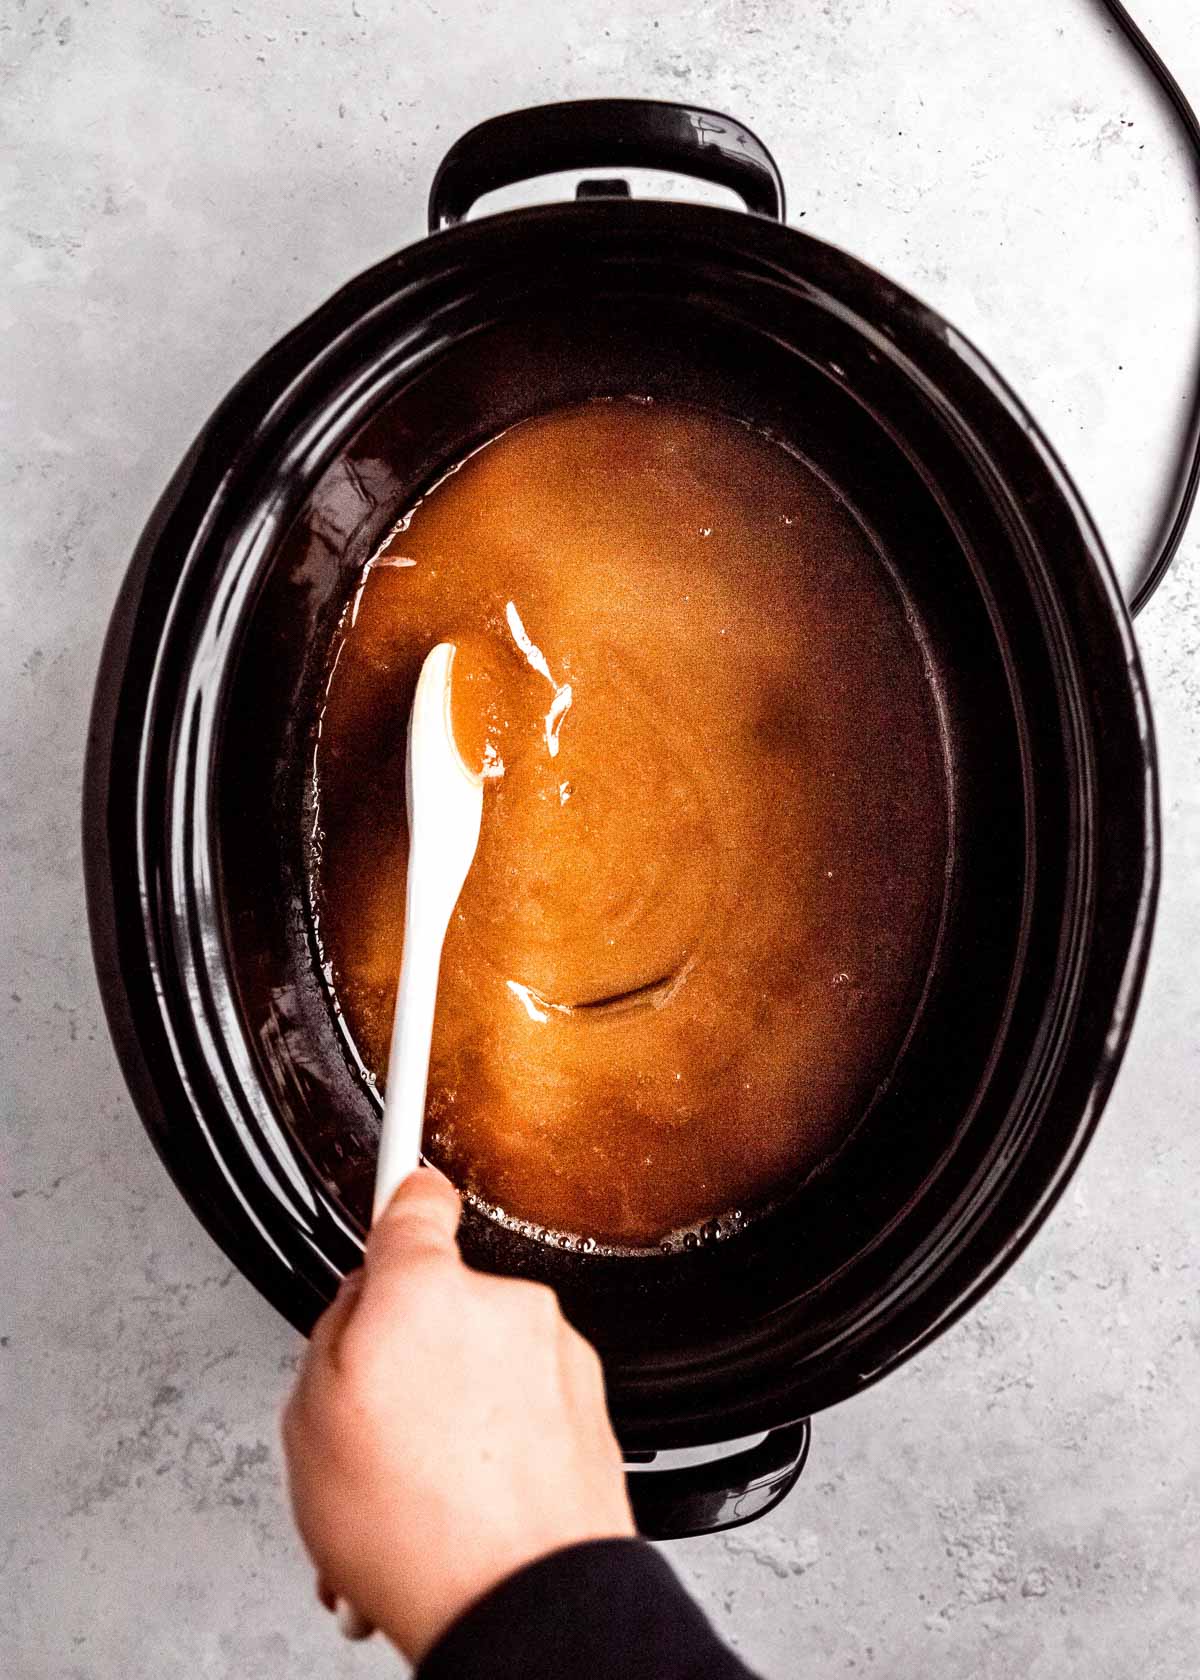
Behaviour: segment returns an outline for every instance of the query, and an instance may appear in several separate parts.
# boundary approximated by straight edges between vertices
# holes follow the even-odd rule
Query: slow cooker
[[[380,1100],[342,1031],[314,936],[307,886],[311,735],[332,627],[363,564],[404,507],[466,453],[522,418],[588,397],[633,394],[694,402],[738,417],[798,452],[826,476],[904,581],[936,668],[952,754],[954,857],[942,940],[902,1059],[836,1158],[739,1235],[685,1252],[614,1258],[554,1248],[467,1211],[461,1245],[472,1264],[546,1280],[601,1353],[642,1532],[678,1536],[747,1521],[777,1504],[801,1473],[812,1414],[857,1392],[912,1356],[978,1299],[1022,1250],[1060,1195],[1096,1124],[1126,1042],[1143,974],[1159,869],[1151,718],[1128,615],[1095,527],[1059,461],[1026,410],[980,353],[943,318],[861,262],[784,224],[784,191],[773,159],[748,128],[719,113],[641,101],[583,101],[485,121],[451,148],[432,183],[428,237],[355,278],[247,372],[200,433],[152,515],[122,586],[101,663],[87,758],[84,820],[87,890],[95,957],[112,1032],[139,1113],[182,1194],[233,1263],[303,1332],[360,1259]],[[623,176],[583,182],[576,199],[464,220],[483,192],[553,170],[660,168],[733,188],[746,211],[632,198]],[[654,1455],[703,1445],[717,1455],[663,1469]],[[765,1438],[720,1457],[720,1444]]]

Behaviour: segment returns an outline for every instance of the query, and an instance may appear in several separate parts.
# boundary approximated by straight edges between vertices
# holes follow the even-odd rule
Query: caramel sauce
[[[837,1150],[887,1076],[914,1018],[937,935],[946,881],[948,783],[937,707],[918,637],[894,580],[849,512],[805,463],[732,420],[698,409],[631,399],[590,403],[519,424],[469,457],[403,519],[365,570],[336,637],[314,763],[319,816],[313,899],[332,989],[365,1067],[384,1080],[402,942],[405,881],[404,761],[408,709],[423,656],[441,639],[456,643],[452,718],[461,751],[486,774],[482,841],[445,941],[424,1140],[428,1155],[487,1208],[542,1234],[567,1233],[591,1245],[637,1248],[747,1218]]]

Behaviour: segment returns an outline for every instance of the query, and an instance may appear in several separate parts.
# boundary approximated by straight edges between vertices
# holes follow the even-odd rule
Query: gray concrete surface
[[[942,307],[1010,373],[1065,454],[1118,557],[1135,556],[1149,526],[1197,335],[1197,204],[1180,143],[1092,0],[825,0],[676,0],[616,10],[573,0],[241,0],[10,0],[2,12],[4,419],[2,818],[3,1191],[0,1668],[16,1680],[202,1680],[386,1674],[396,1663],[384,1649],[343,1649],[319,1611],[281,1500],[275,1412],[298,1353],[295,1339],[195,1226],[146,1144],[110,1052],[92,976],[80,889],[76,807],[89,692],[109,606],[142,520],[192,435],[229,384],[273,339],[359,268],[420,234],[426,184],[443,147],[479,116],[534,100],[607,92],[694,98],[741,114],[775,146],[791,189],[793,219],[866,257]],[[1191,1680],[1200,1650],[1197,1244],[1200,890],[1200,522],[1181,565],[1138,626],[1155,702],[1163,764],[1166,875],[1151,971],[1135,1036],[1101,1132],[1065,1201],[1030,1251],[976,1312],[900,1374],[818,1423],[809,1475],[775,1519],[732,1536],[674,1546],[672,1558],[719,1624],[763,1674]],[[1191,0],[1134,0],[1183,79],[1200,95],[1200,16]]]

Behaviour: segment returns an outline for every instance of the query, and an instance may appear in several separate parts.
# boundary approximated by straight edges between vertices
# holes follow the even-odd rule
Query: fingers
[[[333,1301],[321,1316],[311,1333],[310,1346],[317,1356],[330,1355],[335,1349],[360,1297],[364,1282],[364,1272],[359,1269],[344,1276]]]
[[[445,1261],[460,1264],[455,1239],[462,1208],[457,1192],[442,1174],[421,1167],[403,1180],[369,1235],[364,1262],[372,1298],[381,1285],[427,1262]]]
[[[404,1179],[368,1237],[363,1267],[343,1278],[338,1294],[314,1327],[294,1399],[301,1401],[320,1372],[336,1373],[342,1370],[345,1336],[354,1321],[370,1317],[376,1328],[395,1319],[397,1285],[433,1263],[461,1264],[455,1241],[461,1208],[458,1195],[443,1174],[423,1167]]]
[[[363,1269],[345,1275],[334,1300],[315,1325],[310,1342],[317,1355],[333,1354],[362,1293],[368,1275],[375,1281],[380,1275],[403,1265],[418,1256],[456,1256],[455,1239],[461,1211],[459,1196],[445,1176],[434,1168],[419,1168],[402,1181],[368,1239]]]
[[[360,1614],[346,1597],[338,1593],[329,1583],[326,1577],[318,1572],[315,1583],[316,1596],[323,1608],[335,1616],[339,1629],[345,1638],[352,1641],[363,1641],[370,1638],[376,1630],[373,1624]]]

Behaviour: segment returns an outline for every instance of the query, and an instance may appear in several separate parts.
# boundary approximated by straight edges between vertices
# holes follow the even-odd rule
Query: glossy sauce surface
[[[469,457],[402,520],[366,569],[338,629],[314,758],[318,816],[312,893],[328,976],[361,1061],[383,1083],[402,945],[405,880],[404,762],[407,716],[421,660],[438,640],[456,642],[454,721],[461,747],[487,774],[481,845],[445,941],[424,1142],[429,1155],[485,1206],[541,1234],[566,1233],[591,1246],[640,1247],[733,1228],[836,1151],[886,1078],[914,1018],[935,945],[947,878],[948,782],[937,708],[918,637],[894,581],[852,517],[806,464],[730,419],[698,409],[631,399],[591,403],[520,424]]]

